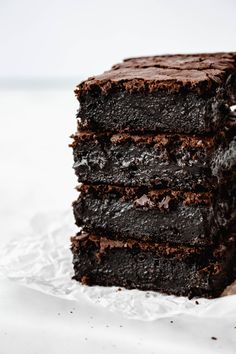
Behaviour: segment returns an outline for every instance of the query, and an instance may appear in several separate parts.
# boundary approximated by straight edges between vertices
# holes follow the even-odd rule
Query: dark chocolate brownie
[[[215,297],[219,295],[235,276],[236,200],[236,114],[230,111],[230,106],[236,103],[236,53],[213,53],[209,54],[169,55],[127,59],[100,76],[92,77],[78,85],[75,92],[80,104],[78,115],[78,131],[74,136],[73,148],[76,174],[82,184],[78,189],[81,195],[73,204],[76,223],[81,229],[80,233],[72,239],[72,245],[75,279],[89,285],[119,286],[164,292],[178,295]]]
[[[137,135],[125,133],[114,134],[108,133],[77,132],[74,136],[74,141],[72,144],[74,155],[74,168],[80,182],[100,184],[112,184],[124,186],[144,186],[160,188],[168,188],[197,191],[210,190],[216,188],[221,169],[230,169],[234,163],[236,167],[236,158],[232,156],[236,152],[235,133],[235,127],[229,127],[229,122],[227,127],[216,135],[204,137],[172,134],[147,134]]]
[[[124,241],[116,241],[83,233],[72,238],[72,246],[74,269],[75,273],[74,278],[87,285],[119,286],[130,288],[137,288],[143,290],[153,290],[167,293],[192,297],[196,296],[215,297],[220,295],[223,290],[234,278],[235,256],[235,240],[233,236],[230,237],[227,244],[221,245],[214,249],[183,247],[184,246],[175,247],[168,245],[151,245],[146,243],[136,242],[130,240]]]
[[[75,92],[80,102],[80,109],[78,113],[80,129],[90,129],[96,131],[131,131],[181,133],[197,133],[202,134],[216,130],[223,125],[229,106],[236,102],[236,53],[209,53],[211,54],[170,55],[135,58],[129,59],[120,64],[116,65],[110,70],[99,76],[91,77],[77,86]]]
[[[174,244],[195,245],[204,245],[211,244],[224,237],[225,232],[221,226],[226,230],[231,227],[235,220],[236,192],[236,183],[234,182],[221,188],[217,194],[211,193],[200,193],[166,190],[148,190],[148,188],[129,188],[101,185],[82,185],[80,188],[81,193],[77,201],[73,202],[74,213],[77,225],[82,227],[85,231],[94,233],[98,235],[109,235],[109,237],[117,240],[122,239],[133,239],[152,242],[170,242]]]

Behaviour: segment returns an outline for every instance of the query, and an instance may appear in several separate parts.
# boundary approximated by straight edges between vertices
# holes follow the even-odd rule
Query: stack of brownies
[[[78,131],[73,137],[74,168],[80,184],[78,200],[73,203],[76,224],[82,229],[72,239],[72,247],[75,279],[89,285],[118,286],[148,290],[154,290],[177,295],[215,297],[234,279],[236,262],[236,139],[235,135],[236,127],[234,113],[229,109],[236,101],[236,53],[214,53],[216,54],[168,55],[127,59],[100,76],[92,77],[77,86],[75,92],[80,104],[78,115]]]

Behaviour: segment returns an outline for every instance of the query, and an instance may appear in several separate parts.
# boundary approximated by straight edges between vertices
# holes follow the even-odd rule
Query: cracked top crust
[[[83,92],[99,89],[104,95],[114,89],[122,89],[130,92],[139,91],[145,91],[152,92],[161,89],[167,89],[171,91],[179,91],[183,88],[195,91],[200,94],[204,93],[208,93],[212,90],[225,85],[235,86],[236,70],[236,51],[229,53],[190,54],[169,55],[142,57],[126,59],[121,63],[114,65],[110,70],[105,72],[101,75],[91,77],[79,84],[76,88],[75,92],[79,99]]]

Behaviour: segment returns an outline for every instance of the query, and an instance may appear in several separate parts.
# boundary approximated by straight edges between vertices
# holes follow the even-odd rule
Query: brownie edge
[[[84,93],[98,89],[104,94],[114,91],[112,85],[117,85],[125,91],[130,93],[140,91],[153,92],[159,89],[175,92],[179,92],[184,88],[199,94],[212,94],[213,90],[226,84],[232,84],[233,78],[236,68],[236,52],[229,52],[227,53],[211,53],[166,55],[132,58],[126,59],[121,63],[115,65],[109,70],[100,75],[88,78],[76,87],[75,92],[78,98],[82,98]]]

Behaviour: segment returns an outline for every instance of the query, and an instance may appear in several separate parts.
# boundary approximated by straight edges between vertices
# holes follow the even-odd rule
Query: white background
[[[30,228],[30,218],[39,212],[70,209],[70,204],[76,196],[74,189],[76,182],[72,168],[72,153],[68,147],[70,141],[69,136],[76,128],[75,113],[78,106],[73,93],[74,86],[83,78],[102,72],[125,57],[166,53],[187,52],[236,51],[236,0],[117,0],[0,0],[0,41],[1,45],[0,64],[0,161],[1,165],[0,182],[0,228],[1,232],[0,247],[12,238],[21,239]],[[78,318],[68,319],[72,305],[35,292],[4,281],[0,283],[0,354],[9,354],[20,353],[25,354],[48,352],[60,354],[66,352],[65,340],[71,341],[70,352],[79,352],[79,347],[91,354],[91,344],[86,346],[85,335],[77,337],[77,327],[81,332],[83,325]],[[226,354],[223,348],[234,348],[230,338],[233,324],[229,322],[229,337],[222,341],[210,342],[210,335],[220,335],[224,326],[221,322],[215,323],[215,330],[213,334],[211,322],[204,328],[204,322],[192,318],[186,321],[181,319],[178,326],[171,328],[169,321],[146,325],[136,324],[139,333],[150,333],[151,329],[156,328],[156,338],[147,336],[144,342],[150,353],[159,349],[163,353],[188,353],[193,350],[196,335],[202,352],[206,353],[217,352]],[[107,319],[114,320],[116,332],[122,320],[107,316],[100,310],[91,310],[102,320],[98,323],[96,343],[100,343],[100,352],[120,352],[111,345],[102,347],[100,339],[105,336]],[[127,348],[143,350],[139,345],[132,327],[132,320],[127,327],[132,335]],[[57,312],[67,311],[67,319],[58,321]],[[120,335],[113,337],[120,341],[120,348],[124,349]],[[85,312],[81,319],[89,321],[89,314]],[[165,338],[175,338],[176,346]],[[195,332],[196,325],[201,331]],[[189,323],[188,331],[185,324]],[[109,332],[110,337],[115,332]],[[209,349],[206,343],[211,343]]]
[[[90,75],[101,72],[117,62],[128,56],[183,52],[220,51],[226,51],[235,50],[236,20],[236,0],[106,0],[0,0],[0,23],[1,62],[0,71],[0,76],[11,76],[64,77],[71,76],[76,81],[79,75]]]

